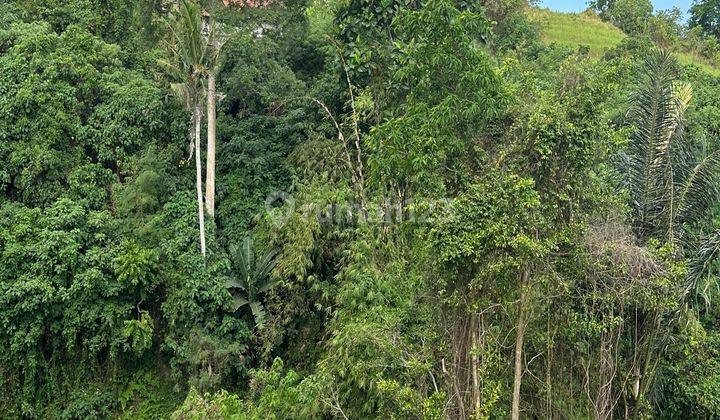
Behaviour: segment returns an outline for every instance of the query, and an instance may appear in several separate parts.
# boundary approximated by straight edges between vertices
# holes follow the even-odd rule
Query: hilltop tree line
[[[716,67],[720,61],[720,2],[716,0],[695,0],[689,11],[684,11],[676,7],[668,10],[654,10],[651,0],[594,0],[589,2],[590,10],[596,13],[604,20],[612,23],[626,33],[633,36],[650,38],[655,44],[662,48],[678,51],[686,51],[699,55]]]

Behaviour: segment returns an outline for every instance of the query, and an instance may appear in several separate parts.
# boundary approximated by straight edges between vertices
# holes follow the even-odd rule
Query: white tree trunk
[[[208,121],[207,134],[206,180],[205,203],[207,212],[210,218],[214,218],[215,202],[215,179],[216,157],[216,83],[214,74],[211,71],[208,76],[207,117]]]
[[[521,280],[519,285],[520,295],[518,306],[518,318],[516,334],[514,370],[514,382],[511,420],[520,420],[520,409],[521,387],[523,371],[522,364],[522,355],[526,322],[525,321],[526,290],[529,273],[526,268],[522,274]]]
[[[474,314],[471,317],[471,352],[472,382],[473,386],[472,390],[474,410],[474,415],[479,416],[481,403],[481,393],[479,381],[479,376],[478,372],[479,366],[478,354],[479,350],[479,316]]]
[[[201,139],[201,123],[202,113],[200,104],[196,102],[194,120],[195,128],[194,144],[195,150],[196,172],[196,186],[198,207],[198,211],[200,234],[200,240],[201,252],[204,259],[206,255],[205,228],[204,213],[202,191],[202,179],[201,156],[201,149],[200,145]]]

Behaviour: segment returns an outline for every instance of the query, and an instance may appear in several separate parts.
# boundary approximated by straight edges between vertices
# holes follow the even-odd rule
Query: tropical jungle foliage
[[[611,44],[573,47],[546,42],[534,3],[523,0],[289,0],[285,1],[143,0],[9,0],[0,4],[0,401],[0,418],[346,419],[625,418],[719,418],[720,409],[720,93],[717,0],[696,1],[687,26],[674,11],[655,11],[647,0],[594,1],[587,15],[616,32]]]

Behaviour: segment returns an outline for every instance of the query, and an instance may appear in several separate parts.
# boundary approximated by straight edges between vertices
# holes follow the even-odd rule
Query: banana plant
[[[278,249],[271,250],[256,258],[252,238],[245,238],[241,247],[232,245],[230,249],[233,271],[233,275],[227,283],[226,287],[233,296],[233,303],[232,307],[233,313],[243,307],[249,306],[258,328],[263,328],[266,315],[264,308],[261,302],[261,296],[278,284],[280,280],[272,277],[272,271],[275,266]]]

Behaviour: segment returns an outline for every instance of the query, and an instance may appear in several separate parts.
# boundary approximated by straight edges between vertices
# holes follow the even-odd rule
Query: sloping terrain
[[[572,48],[576,48],[583,45],[588,47],[592,56],[598,57],[622,41],[626,36],[620,29],[607,22],[602,21],[598,16],[590,12],[578,13],[564,13],[551,11],[547,9],[532,9],[530,13],[531,19],[539,23],[541,27],[541,39],[548,44],[554,43]],[[720,70],[706,62],[703,58],[691,53],[681,52],[675,52],[679,62],[685,65],[693,64],[716,76],[720,75]]]

